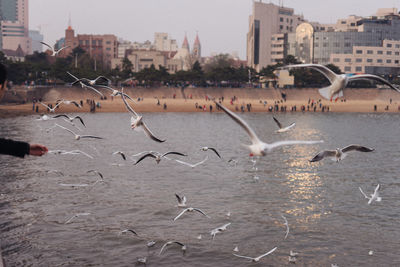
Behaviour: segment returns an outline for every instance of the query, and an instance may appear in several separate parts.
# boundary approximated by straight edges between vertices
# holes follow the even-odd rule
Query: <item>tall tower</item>
[[[201,46],[200,41],[198,35],[198,34],[197,32],[193,47],[192,54],[198,59],[202,58],[201,57]]]
[[[182,49],[186,49],[186,50],[190,51],[190,49],[186,34],[185,35],[184,40],[182,45]]]

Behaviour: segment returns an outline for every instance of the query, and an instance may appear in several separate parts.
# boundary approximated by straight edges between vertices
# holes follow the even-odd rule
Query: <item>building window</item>
[[[377,59],[377,63],[382,63],[383,62],[382,59]]]
[[[399,60],[395,60],[394,62],[395,64],[399,64]]]
[[[336,42],[334,43],[334,47],[340,47],[340,43]]]
[[[383,51],[379,50],[377,52],[378,55],[382,55],[383,53]]]
[[[363,51],[361,50],[356,50],[356,54],[362,54]]]
[[[387,45],[388,48],[392,47],[392,45],[393,44],[389,43]]]
[[[348,42],[344,44],[344,47],[351,47],[351,43]]]
[[[334,57],[333,62],[340,62],[340,58],[335,58]]]
[[[367,54],[373,54],[373,50],[367,50]]]
[[[387,51],[386,54],[388,55],[392,55],[392,51]]]
[[[347,62],[351,62],[351,58],[345,58],[345,60],[343,61]]]
[[[111,44],[111,41],[106,41],[106,44]]]
[[[386,62],[387,63],[392,63],[391,59],[387,59]]]
[[[396,50],[395,55],[399,55],[399,51],[398,53]]]
[[[280,25],[280,30],[284,29],[283,28],[283,25]]]
[[[280,17],[280,22],[283,22],[284,21],[283,17]]]
[[[323,46],[324,47],[328,47],[328,43],[325,43],[324,41]]]
[[[372,59],[368,59],[366,60],[368,63],[372,63],[374,61]]]
[[[395,48],[400,48],[400,44],[395,44]]]
[[[351,67],[349,66],[345,66],[345,69],[344,67],[345,72],[351,72]]]
[[[362,58],[356,58],[356,62],[358,63],[362,62]]]
[[[319,47],[319,43],[316,43],[315,42],[314,47]]]

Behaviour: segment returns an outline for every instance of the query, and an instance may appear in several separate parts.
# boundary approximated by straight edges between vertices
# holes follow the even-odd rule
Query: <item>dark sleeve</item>
[[[9,139],[0,138],[0,154],[5,154],[20,157],[22,158],[30,152],[30,147],[29,143],[24,142],[16,141]]]

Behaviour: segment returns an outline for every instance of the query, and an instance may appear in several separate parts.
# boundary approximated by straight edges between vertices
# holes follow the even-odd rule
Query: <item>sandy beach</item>
[[[217,111],[214,102],[205,99],[205,95],[211,95],[220,100],[224,97],[223,104],[233,110],[248,112],[247,105],[251,104],[250,112],[269,112],[272,107],[272,112],[302,112],[302,105],[305,112],[331,112],[400,112],[400,94],[388,89],[345,89],[345,98],[334,101],[323,100],[318,93],[317,89],[288,89],[283,92],[287,95],[285,102],[281,97],[281,91],[274,89],[246,88],[186,88],[184,92],[177,88],[131,88],[125,90],[128,94],[136,99],[136,103],[130,102],[137,112],[210,112],[210,104],[213,112]],[[102,100],[95,94],[76,88],[59,88],[47,90],[41,97],[44,103],[54,105],[59,98],[84,102],[81,110],[73,105],[61,105],[56,109],[56,113],[90,112],[90,106],[87,102],[88,99],[93,100],[101,106],[95,112],[126,112],[126,109],[120,97],[110,97],[106,100]],[[0,104],[0,117],[5,117],[19,115],[47,113],[46,108],[38,103],[33,109],[33,102],[25,104]],[[236,97],[235,101],[231,102],[232,97]],[[36,113],[36,106],[39,107]],[[138,97],[142,100],[137,101]],[[376,110],[373,109],[376,104]]]

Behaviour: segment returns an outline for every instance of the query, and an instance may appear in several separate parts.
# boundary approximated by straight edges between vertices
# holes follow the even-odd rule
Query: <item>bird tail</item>
[[[320,95],[324,97],[325,99],[329,100],[331,99],[330,90],[332,88],[328,87],[323,88],[319,89],[319,91]]]

